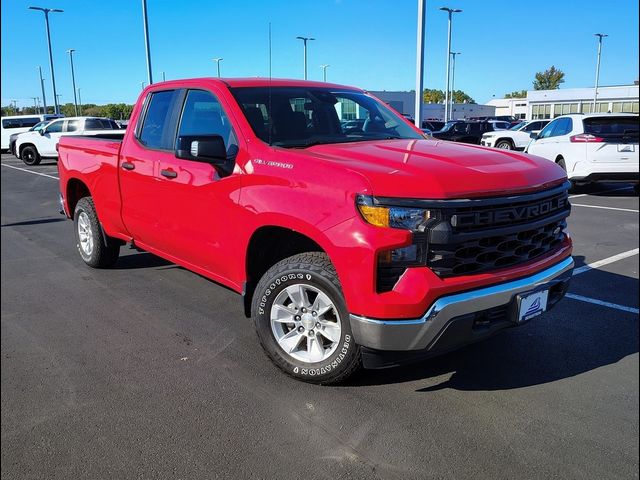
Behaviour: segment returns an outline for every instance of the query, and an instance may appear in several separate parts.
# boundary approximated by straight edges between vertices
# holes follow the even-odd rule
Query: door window
[[[62,132],[63,128],[63,121],[55,121],[57,122],[52,122],[46,129],[46,133],[58,133]]]
[[[178,89],[151,93],[147,110],[138,138],[142,144],[150,148],[166,150],[173,150],[174,139],[175,135],[175,118],[172,114],[174,105],[179,93]]]
[[[190,90],[187,94],[185,102],[178,132],[178,136],[197,135],[209,135],[216,134],[221,136],[225,142],[227,149],[227,153],[231,155],[235,149],[237,152],[237,141],[229,120],[217,98],[211,92],[200,90]]]
[[[572,128],[572,122],[571,118],[562,118],[557,121],[557,125],[554,130],[551,136],[555,137],[565,135],[571,132]]]
[[[78,120],[68,120],[66,126],[65,131],[68,132],[73,132],[78,130],[79,122]]]
[[[556,126],[559,120],[557,120],[550,123],[540,132],[539,137],[540,138],[548,138],[552,136],[552,133]]]

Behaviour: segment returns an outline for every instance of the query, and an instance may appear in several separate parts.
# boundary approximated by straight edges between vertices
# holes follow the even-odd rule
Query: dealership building
[[[415,109],[415,91],[370,91],[370,93],[391,106],[396,110],[401,113],[414,115]],[[454,103],[452,111],[452,119],[463,119],[472,117],[491,116],[495,115],[495,107],[491,105],[483,105],[467,103]],[[432,103],[423,104],[423,120],[444,120],[444,104]]]
[[[550,119],[564,114],[575,113],[589,113],[593,111],[602,113],[639,113],[639,87],[637,82],[633,85],[611,86],[598,87],[597,107],[593,110],[594,88],[573,88],[549,90],[537,90],[527,91],[527,98],[511,99],[492,99],[486,104],[494,106],[496,115],[512,115],[518,118],[531,120],[540,119]]]

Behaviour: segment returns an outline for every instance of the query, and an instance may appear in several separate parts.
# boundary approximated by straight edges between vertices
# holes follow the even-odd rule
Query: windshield
[[[454,125],[461,122],[457,121],[449,121],[441,128],[440,132],[446,132],[452,129]]]
[[[261,139],[269,144],[288,148],[305,147],[317,144],[338,143],[386,139],[419,139],[424,137],[409,126],[405,120],[394,113],[382,103],[361,92],[311,87],[235,87],[232,92],[242,109],[255,134]]]
[[[33,126],[29,131],[38,131],[42,129],[49,121],[47,119],[46,121],[42,121]]]
[[[527,124],[528,123],[523,122],[515,125],[510,128],[509,129],[509,130],[514,131],[518,131],[524,128]]]

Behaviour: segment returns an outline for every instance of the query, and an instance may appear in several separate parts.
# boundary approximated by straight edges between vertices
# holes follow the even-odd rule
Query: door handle
[[[126,170],[133,170],[135,169],[135,165],[133,163],[127,162],[122,162],[121,167]]]
[[[164,169],[160,172],[162,176],[163,176],[170,179],[176,178],[178,174],[175,171],[171,170]]]

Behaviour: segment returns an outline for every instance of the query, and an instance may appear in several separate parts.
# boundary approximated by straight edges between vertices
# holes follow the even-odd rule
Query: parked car
[[[432,134],[435,139],[446,140],[457,142],[473,144],[480,144],[480,141],[483,134],[495,130],[493,123],[488,121],[452,121],[447,123],[443,129],[432,133]]]
[[[121,129],[113,119],[99,117],[70,117],[52,121],[43,128],[37,131],[27,132],[17,137],[15,145],[15,155],[20,158],[27,165],[38,165],[42,159],[47,157],[54,158],[58,156],[57,147],[60,137],[68,135],[97,135],[106,133],[118,137],[123,137],[125,130]]]
[[[561,166],[567,173],[568,177],[574,185],[600,181],[619,181],[635,183],[637,190],[639,179],[639,116],[635,114],[623,114],[576,114],[566,115],[556,118],[537,134],[531,133],[532,139],[526,149],[527,153],[545,158]]]
[[[512,127],[511,123],[501,120],[488,120],[488,121],[492,126],[494,130],[508,130]]]
[[[341,382],[359,368],[387,366],[420,356],[433,356],[490,336],[503,329],[519,325],[548,310],[563,297],[572,274],[571,241],[565,230],[569,211],[566,176],[558,165],[529,156],[424,139],[422,132],[362,89],[296,80],[204,78],[166,82],[146,87],[137,102],[123,140],[73,136],[60,139],[59,182],[63,214],[73,219],[77,249],[82,260],[91,267],[109,267],[117,261],[120,248],[126,242],[192,270],[243,295],[245,313],[252,316],[257,335],[268,357],[282,370],[297,379],[324,384]],[[366,117],[361,133],[343,133],[336,103],[353,102]]]
[[[25,132],[13,133],[9,136],[9,149],[8,147],[9,152],[15,156],[17,156],[15,146],[18,136],[27,133],[27,132],[38,131],[45,127],[51,120],[45,120],[38,123],[29,129]]]
[[[26,132],[40,122],[62,117],[62,115],[50,114],[45,114],[41,115],[31,115],[9,116],[1,117],[0,123],[1,129],[1,150],[5,151],[9,150],[9,142],[11,134]]]
[[[510,150],[524,150],[531,140],[530,133],[537,133],[548,124],[550,120],[532,120],[534,121],[524,122],[519,124],[506,131],[498,131],[483,133],[480,144],[484,146]]]
[[[405,118],[411,123],[415,123],[415,119],[412,114],[402,113],[404,114],[400,114]]]
[[[445,122],[438,121],[432,120],[427,120],[422,122],[422,128],[430,130],[432,132],[441,130],[445,125]]]

